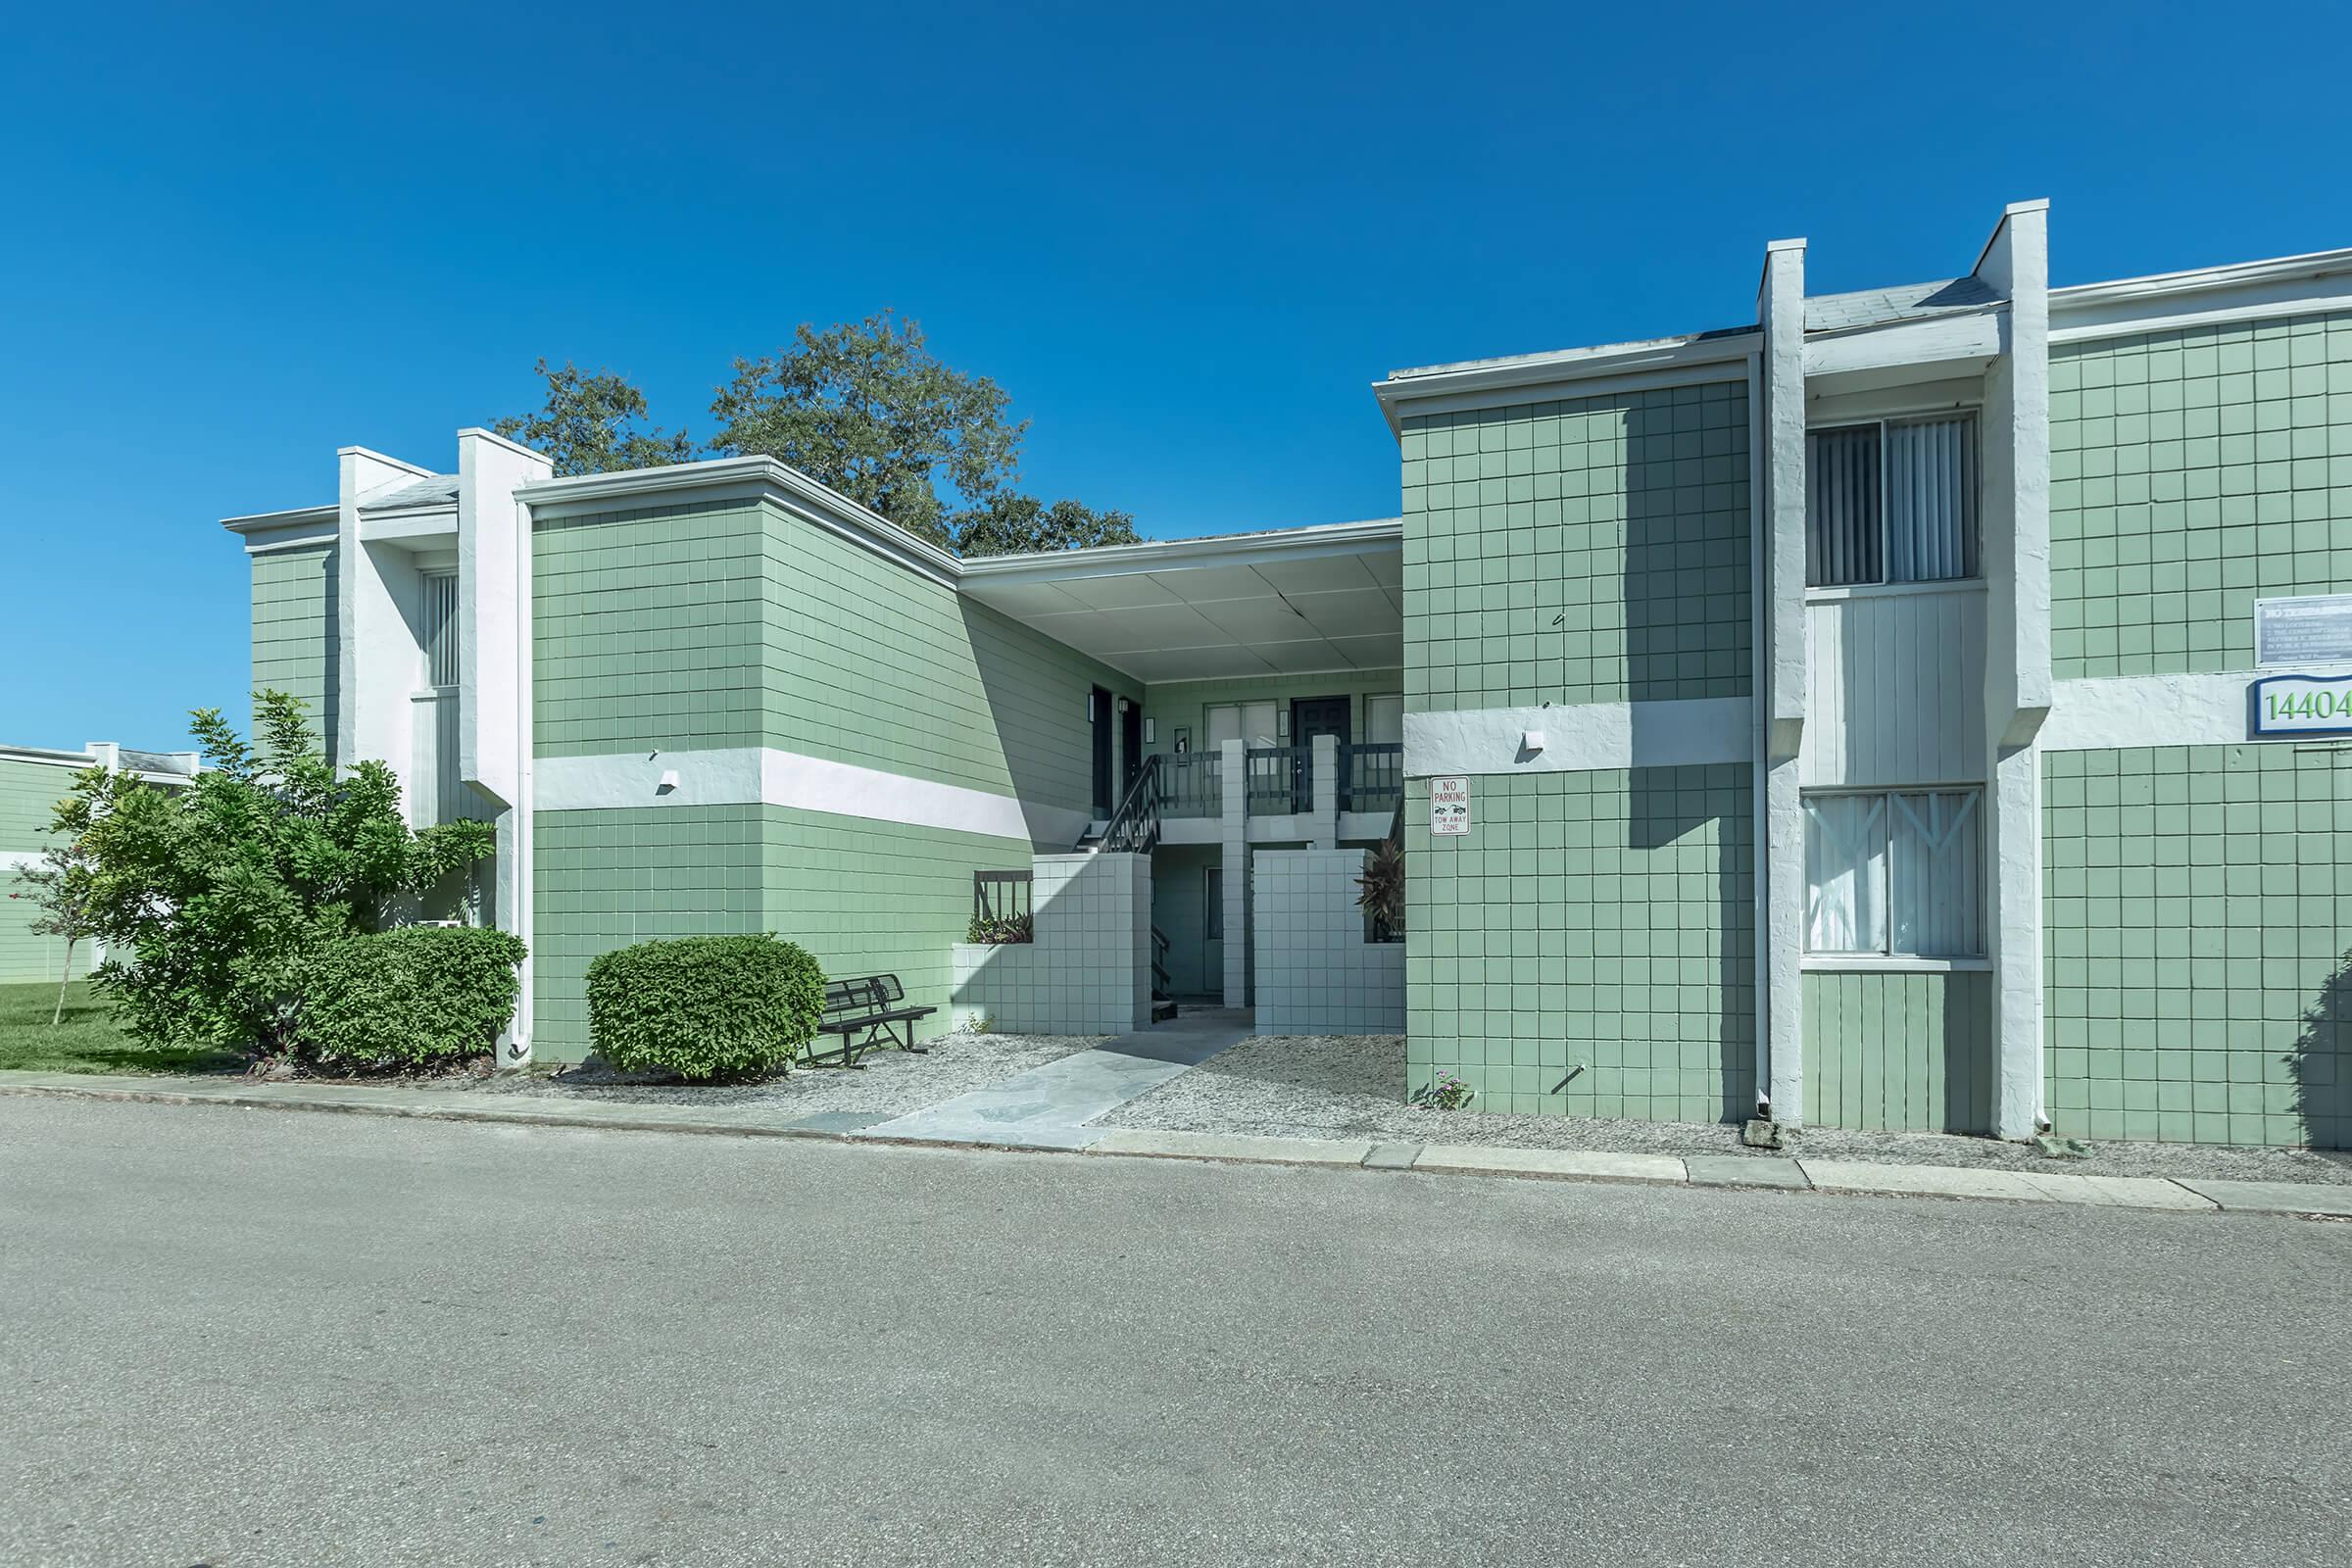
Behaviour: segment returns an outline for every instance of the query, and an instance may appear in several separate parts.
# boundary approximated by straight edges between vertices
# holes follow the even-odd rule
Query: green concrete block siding
[[[759,504],[744,501],[621,512],[541,524],[534,541],[535,732],[540,756],[764,746],[1082,810],[1091,792],[1087,693],[1095,685],[1137,697],[1136,683],[857,545]],[[1029,842],[752,805],[538,813],[536,824],[536,1050],[557,1060],[586,1053],[584,968],[598,952],[647,938],[771,929],[810,949],[831,975],[896,972],[912,1000],[941,1007],[930,1032],[946,1027],[950,946],[963,938],[971,914],[973,870],[1028,868]]]
[[[1806,971],[1802,977],[1805,1096],[1804,1119],[1809,1125],[1856,1129],[1988,1132],[1991,1124],[1991,975],[1985,972],[1887,973]]]
[[[1533,705],[1745,696],[1750,690],[1748,416],[1743,382],[1728,382],[1407,418],[1402,429],[1407,711]]]
[[[2352,937],[2352,747],[2272,744],[2044,754],[2045,1104],[2056,1131],[2073,1137],[2352,1147],[2352,979],[2343,970]]]
[[[2352,313],[2203,326],[2051,349],[2052,667],[2060,678],[2240,669],[2253,664],[2252,603],[2257,598],[2352,590]]]
[[[588,964],[602,951],[657,938],[772,930],[809,950],[830,977],[895,972],[911,999],[942,1009],[916,1032],[934,1036],[948,1027],[949,947],[962,938],[970,920],[973,870],[1027,867],[1029,849],[1021,842],[896,824],[863,822],[783,808],[745,806],[542,812],[536,817],[535,1054],[551,1060],[580,1060],[590,1048],[583,982]]]
[[[1751,781],[1745,764],[1475,777],[1470,835],[1435,840],[1427,829],[1427,780],[1408,781],[1406,815],[1408,880],[1407,1091],[1422,1088],[1440,1067],[1457,1071],[1480,1091],[1480,1109],[1704,1122],[1746,1115],[1753,1107],[1754,1018]]]
[[[533,532],[534,747],[539,756],[575,756],[660,749],[716,749],[761,745],[766,521],[758,504],[741,502],[623,512],[538,525]]]
[[[34,854],[48,846],[55,805],[73,792],[74,767],[0,759],[0,853]],[[56,980],[64,957],[64,943],[55,937],[36,936],[27,928],[39,912],[30,901],[7,896],[25,891],[13,864],[0,864],[0,983]],[[84,967],[89,954],[86,945],[75,954],[75,971]]]
[[[581,756],[636,750],[764,746],[1082,810],[1091,803],[1088,693],[1097,683],[1120,695],[1141,696],[1137,683],[856,544],[754,503],[709,503],[604,514],[541,525],[535,540],[535,727],[541,756]]]
[[[284,691],[300,699],[331,760],[338,714],[334,699],[340,657],[337,608],[334,584],[334,545],[270,551],[251,557],[252,607],[252,687]]]

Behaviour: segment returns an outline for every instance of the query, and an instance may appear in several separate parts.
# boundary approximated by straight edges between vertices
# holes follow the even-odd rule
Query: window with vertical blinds
[[[458,603],[458,578],[456,572],[430,571],[422,573],[423,607],[421,640],[426,657],[428,684],[435,687],[454,687],[460,684]]]
[[[1979,575],[1977,421],[1972,414],[1927,419],[1886,421],[1810,432],[1807,443],[1808,526],[1807,580],[1810,587],[1948,580]]]
[[[1807,893],[1807,952],[1827,955],[1948,957],[1982,956],[1984,951],[1981,793],[1975,789],[1808,796],[1803,801]]]

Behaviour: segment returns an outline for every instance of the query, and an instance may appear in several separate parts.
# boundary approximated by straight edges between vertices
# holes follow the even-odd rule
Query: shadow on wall
[[[2346,955],[2303,1016],[2301,1032],[2288,1061],[2297,1089],[2295,1104],[2305,1142],[2315,1149],[2352,1150],[2352,955]]]
[[[958,606],[992,726],[1006,762],[1015,795],[1026,809],[1032,843],[1054,852],[1070,849],[1077,841],[1092,798],[1091,732],[1085,705],[1091,682],[1052,668],[1043,638],[994,611],[958,598]]]
[[[1745,764],[1694,764],[1669,767],[1638,767],[1629,771],[1628,847],[1647,852],[1673,852],[1693,834],[1701,844],[1712,826],[1713,865],[1704,897],[1713,902],[1711,925],[1694,933],[1690,922],[1707,907],[1690,900],[1686,879],[1700,874],[1676,867],[1678,924],[1667,928],[1651,922],[1652,944],[1669,948],[1662,956],[1674,963],[1677,999],[1689,993],[1682,966],[1695,957],[1706,961],[1713,972],[1713,1057],[1719,1092],[1719,1120],[1743,1121],[1755,1111],[1755,1038],[1752,811]],[[1667,1048],[1678,1053],[1674,1067],[1682,1068],[1680,1041],[1651,1041],[1652,1052]],[[1639,908],[1643,900],[1628,897],[1621,904]],[[1691,1015],[1678,1000],[1677,1020]]]
[[[1681,389],[1686,398],[1659,392],[1633,399],[1625,413],[1622,601],[1624,619],[1624,700],[1637,703],[1735,695],[1746,691],[1749,570],[1745,505],[1734,505],[1734,485],[1745,479],[1745,460],[1729,455],[1729,427],[1704,428],[1704,419],[1728,417],[1703,401],[1689,401],[1699,389]]]

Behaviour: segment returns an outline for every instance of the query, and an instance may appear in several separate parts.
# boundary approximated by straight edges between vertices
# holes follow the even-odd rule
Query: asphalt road
[[[121,1565],[760,1563],[1212,1564],[2343,1563],[2352,1553],[2352,1226],[2247,1217],[1605,1186],[482,1126],[0,1097],[0,1562]]]

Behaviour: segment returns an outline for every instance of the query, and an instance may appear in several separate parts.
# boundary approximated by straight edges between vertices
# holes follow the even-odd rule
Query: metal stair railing
[[[1094,847],[1098,852],[1150,854],[1161,836],[1159,756],[1154,753],[1145,759],[1130,789]]]

